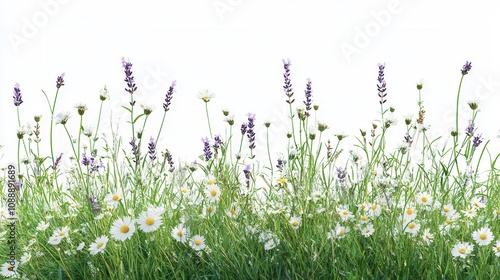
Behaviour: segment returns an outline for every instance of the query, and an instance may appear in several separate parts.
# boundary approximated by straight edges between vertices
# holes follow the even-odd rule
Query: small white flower
[[[48,228],[50,223],[48,222],[40,221],[36,229],[39,231],[44,231]]]
[[[431,231],[427,228],[428,229],[425,229],[423,234],[422,237],[424,241],[425,241],[427,245],[433,242],[434,235],[429,232]]]
[[[116,220],[113,224],[110,230],[110,234],[115,240],[124,241],[127,239],[131,238],[135,230],[134,220],[130,217],[126,216],[121,219]]]
[[[173,238],[177,241],[182,243],[186,242],[189,237],[189,229],[187,228],[181,223],[172,229],[171,234]]]
[[[108,238],[106,235],[99,236],[101,237],[96,238],[95,242],[90,244],[89,248],[90,254],[95,255],[98,253],[104,253],[104,250],[109,239]]]
[[[473,248],[474,247],[470,244],[466,242],[462,243],[458,243],[452,248],[451,252],[453,257],[456,257],[465,258],[472,252]]]
[[[199,235],[196,235],[191,238],[190,243],[191,247],[196,251],[200,251],[204,249],[206,246],[205,242],[205,238],[204,237]]]
[[[265,250],[270,250],[274,248],[278,245],[279,245],[279,239],[269,239],[265,244],[264,246]]]
[[[494,238],[494,237],[491,231],[488,227],[484,227],[480,229],[473,232],[472,237],[476,243],[480,246],[484,246],[489,245]]]
[[[301,217],[291,217],[290,221],[289,222],[293,229],[298,229],[300,225],[301,221]]]
[[[201,91],[198,94],[198,98],[204,101],[204,102],[208,102],[215,97],[215,94],[211,93],[207,90],[206,89]]]
[[[405,232],[408,233],[413,234],[411,235],[416,236],[420,228],[420,224],[416,223],[417,222],[409,221],[405,226]]]
[[[84,247],[85,246],[85,242],[81,242],[76,249],[77,251],[81,251]]]
[[[495,256],[500,257],[500,240],[496,241],[495,245],[494,245],[493,249]]]
[[[216,202],[219,200],[221,191],[219,186],[216,184],[209,184],[207,188],[206,187],[205,192],[207,199],[207,201],[212,202]]]
[[[17,261],[15,259],[14,264],[10,264],[12,263],[10,261],[3,264],[1,272],[2,276],[7,277],[11,277],[16,276],[17,272],[18,265],[19,265]]]
[[[142,212],[137,220],[140,229],[145,232],[151,232],[156,230],[160,227],[162,223],[162,219],[161,214],[153,210],[148,210]]]
[[[366,237],[367,237],[371,236],[374,232],[374,228],[372,224],[367,224],[365,227],[360,229],[362,235]]]

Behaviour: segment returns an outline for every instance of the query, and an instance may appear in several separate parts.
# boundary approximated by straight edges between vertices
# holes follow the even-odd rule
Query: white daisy
[[[425,229],[423,234],[422,237],[423,239],[426,243],[428,245],[433,242],[434,235],[429,232],[431,231],[427,228],[428,229]]]
[[[279,239],[270,239],[265,243],[264,248],[266,250],[270,250],[274,248],[278,245],[279,245]]]
[[[420,228],[420,224],[417,223],[413,221],[409,221],[405,226],[405,232],[408,233],[413,234],[411,235],[416,236]]]
[[[231,218],[237,218],[239,215],[241,211],[240,207],[237,206],[233,204],[226,212],[227,215]]]
[[[49,238],[48,243],[52,245],[56,245],[60,244],[60,243],[63,238],[61,236],[57,235],[53,235]]]
[[[427,206],[431,205],[433,200],[431,196],[426,192],[422,192],[416,196],[417,203],[423,205]]]
[[[454,209],[452,204],[447,204],[442,207],[442,213],[443,215],[448,217],[453,215],[456,211]]]
[[[85,242],[81,242],[76,249],[77,251],[81,251],[84,247],[85,246]]]
[[[466,242],[462,243],[458,243],[452,248],[451,252],[453,257],[456,257],[465,258],[472,252],[473,248],[474,247],[470,244]]]
[[[494,245],[493,249],[495,256],[500,257],[500,240],[496,241],[495,245]]]
[[[39,231],[43,231],[47,229],[48,228],[50,223],[48,222],[40,221],[36,229]]]
[[[289,222],[293,229],[298,229],[300,225],[301,221],[301,217],[291,217],[290,221]]]
[[[20,264],[24,264],[28,262],[31,258],[31,254],[27,253],[25,253],[21,256],[20,260]]]
[[[476,215],[476,209],[472,207],[473,208],[466,209],[468,210],[463,210],[462,212],[464,216],[470,218],[474,218]]]
[[[187,228],[181,223],[172,229],[171,234],[173,238],[177,241],[182,243],[186,242],[189,237],[189,229]]]
[[[105,202],[113,207],[116,207],[123,196],[122,195],[120,192],[113,192],[115,193],[110,193],[105,196],[104,200]]]
[[[124,241],[127,239],[131,238],[131,237],[135,231],[135,229],[134,220],[130,217],[126,216],[121,219],[116,220],[113,224],[110,230],[110,234],[115,240]]]
[[[372,216],[377,217],[381,214],[381,206],[377,204],[372,204],[368,209],[369,212]]]
[[[65,226],[65,227],[54,230],[53,235],[54,236],[59,236],[62,238],[60,239],[67,237],[68,237],[70,229],[68,228],[70,227]]]
[[[211,93],[207,90],[206,89],[201,91],[198,94],[198,98],[204,101],[204,102],[208,102],[215,97],[215,94]]]
[[[416,218],[417,212],[415,208],[411,205],[410,205],[408,206],[407,206],[404,212],[403,222],[414,220]]]
[[[360,229],[362,235],[366,237],[368,237],[372,235],[374,231],[374,228],[372,224],[367,224],[365,227]]]
[[[219,200],[221,191],[219,186],[216,184],[209,184],[207,188],[205,189],[205,193],[208,201],[211,202],[216,202]]]
[[[16,273],[18,266],[18,262],[16,261],[15,260],[13,264],[9,261],[2,265],[2,269],[1,272],[2,276],[7,277],[11,277],[16,276],[17,272]]]
[[[200,251],[204,249],[206,246],[205,242],[205,238],[204,237],[199,235],[196,235],[191,238],[190,243],[191,247],[196,251]]]
[[[489,245],[494,238],[494,237],[491,231],[488,227],[484,227],[480,229],[475,231],[472,233],[472,237],[476,243],[480,246],[484,246]]]
[[[101,237],[96,238],[95,242],[90,244],[89,249],[91,255],[95,255],[98,253],[104,253],[104,250],[109,239],[108,238],[106,235],[99,236]]]
[[[140,229],[145,232],[151,232],[156,230],[160,227],[162,223],[162,219],[161,215],[157,212],[153,210],[146,210],[148,211],[143,211],[139,216],[137,220]]]
[[[482,202],[479,198],[475,197],[474,196],[471,200],[471,204],[473,208],[477,209],[481,209],[486,207],[486,204]]]

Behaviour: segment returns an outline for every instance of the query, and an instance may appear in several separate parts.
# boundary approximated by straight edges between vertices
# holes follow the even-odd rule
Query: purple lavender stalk
[[[250,178],[250,173],[251,167],[250,165],[246,165],[245,169],[243,170],[247,185],[249,184]]]
[[[337,172],[337,177],[340,183],[343,183],[345,180],[347,174],[345,170],[341,167],[338,167],[336,168]]]
[[[247,135],[249,142],[249,149],[253,150],[256,147],[255,142],[255,134],[254,130],[255,124],[254,125],[255,119],[255,114],[248,113],[248,124]]]
[[[167,154],[167,161],[170,167],[169,170],[171,172],[173,172],[175,169],[174,163],[172,157],[172,155],[169,151]]]
[[[216,135],[214,139],[214,143],[212,147],[213,147],[215,155],[217,155],[218,151],[223,143],[220,137],[220,135]]]
[[[174,80],[171,85],[166,95],[165,102],[163,105],[164,110],[166,113],[169,109],[170,104],[171,106],[171,101],[173,97],[173,93],[175,92],[176,81]]]
[[[125,61],[125,60],[122,56],[122,64],[126,76],[124,80],[127,84],[127,88],[124,89],[131,94],[133,94],[137,89],[134,78],[132,75],[132,73],[133,73],[131,69],[132,67],[132,63],[129,62],[131,61]]]
[[[285,59],[282,60],[284,66],[285,72],[283,75],[284,77],[284,84],[283,88],[285,93],[288,98],[289,99],[285,101],[289,104],[292,104],[295,100],[296,99],[292,99],[293,94],[294,94],[290,78],[290,69],[291,63],[289,59],[285,61]]]
[[[284,166],[285,162],[281,157],[279,158],[278,158],[276,167],[277,167],[279,171],[283,171]]]
[[[471,67],[471,62],[467,61],[466,62],[463,66],[461,70],[462,75],[467,75],[469,71],[470,71],[472,66]]]
[[[87,165],[91,164],[91,159],[86,156],[86,153],[82,153],[82,159],[81,163],[85,166],[89,166]]]
[[[94,213],[98,213],[100,209],[99,206],[99,205],[96,200],[94,196],[90,196],[89,199],[92,206],[92,209]]]
[[[209,161],[212,157],[212,155],[213,155],[211,151],[210,144],[208,137],[204,137],[206,138],[202,138],[203,144],[204,142],[204,148],[203,150],[205,158],[205,161]]]
[[[56,88],[58,89],[64,85],[64,79],[65,73],[62,73],[61,75],[57,77],[56,84]]]
[[[56,160],[52,166],[52,169],[55,170],[58,166],[62,157],[63,153],[61,153],[56,159]]]
[[[129,143],[132,147],[132,153],[134,156],[134,160],[132,160],[136,163],[139,162],[139,155],[138,146],[135,142],[135,139],[132,139]]]
[[[472,121],[473,120],[469,120],[469,124],[466,129],[466,132],[465,132],[467,136],[472,137],[474,134],[476,130],[475,125]]]
[[[476,148],[483,142],[482,135],[483,134],[476,134],[478,135],[474,136],[473,141],[473,146]]]
[[[153,138],[151,135],[150,141],[148,145],[148,151],[150,160],[155,160],[156,158],[156,146]]]
[[[21,94],[20,86],[17,82],[14,87],[14,91],[13,100],[15,106],[18,106],[23,103],[22,97]]]
[[[307,83],[305,93],[306,101],[304,101],[304,104],[306,107],[305,115],[307,116],[311,116],[310,115],[309,111],[312,109],[312,95],[311,80],[309,79],[307,79]]]
[[[241,134],[244,135],[246,134],[248,125],[247,123],[242,123],[241,128]]]
[[[385,64],[379,64],[378,66],[379,70],[378,81],[379,84],[377,84],[378,95],[380,98],[380,99],[379,103],[382,104],[386,102],[387,101],[385,98],[387,94],[386,91],[386,82],[384,76]]]

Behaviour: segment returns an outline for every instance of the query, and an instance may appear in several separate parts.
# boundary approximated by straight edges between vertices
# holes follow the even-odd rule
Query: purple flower
[[[246,165],[245,169],[243,170],[244,174],[244,175],[246,179],[247,184],[249,184],[250,177],[250,173],[251,167],[250,165]]]
[[[246,134],[247,130],[247,123],[243,123],[241,126],[241,134],[244,135]]]
[[[385,64],[380,64],[378,65],[379,71],[377,88],[378,90],[378,95],[380,98],[380,104],[382,104],[386,102],[386,100],[385,98],[387,94],[386,91],[386,82],[384,76]]]
[[[209,161],[212,157],[213,154],[212,154],[208,137],[204,137],[206,138],[202,138],[202,140],[204,144],[204,148],[203,150],[205,158],[205,161]]]
[[[307,83],[305,93],[306,101],[304,101],[304,105],[306,106],[306,110],[305,115],[308,116],[311,114],[309,112],[312,108],[312,97],[311,80],[309,79],[307,79]]]
[[[410,145],[412,144],[413,140],[411,136],[410,136],[408,132],[407,132],[405,136],[404,137],[405,144],[406,143]]]
[[[284,66],[285,72],[283,75],[284,77],[284,87],[283,85],[284,91],[285,93],[288,98],[289,99],[285,101],[289,104],[291,104],[293,103],[295,99],[292,99],[293,93],[294,95],[293,90],[290,78],[289,79],[290,73],[290,67],[291,63],[289,59],[285,61],[285,59],[282,60]]]
[[[133,73],[131,69],[132,67],[132,63],[129,62],[131,61],[125,61],[125,60],[122,56],[122,64],[126,76],[124,80],[127,84],[127,88],[124,89],[131,94],[133,94],[137,89],[134,78],[132,75],[132,73]]]
[[[63,153],[62,153],[58,156],[60,157],[57,157],[55,162],[54,163],[52,167],[53,170],[55,170],[58,166],[62,157]]]
[[[139,153],[138,146],[135,142],[135,139],[132,139],[129,143],[132,147],[132,153],[134,156],[134,160],[133,160],[136,164],[139,160]]]
[[[285,162],[282,158],[278,158],[276,168],[277,166],[278,170],[282,171],[284,167]]]
[[[219,149],[223,143],[220,137],[220,135],[216,135],[214,139],[214,143],[212,147],[214,148],[214,153],[217,155]]]
[[[56,88],[58,89],[64,85],[64,79],[65,73],[62,73],[61,75],[57,77],[56,84]]]
[[[156,158],[156,146],[153,137],[151,137],[148,146],[148,151],[150,160],[155,160]]]
[[[173,172],[175,169],[174,163],[172,157],[172,155],[167,149],[166,153],[167,161],[170,167],[169,170],[171,172]]]
[[[171,101],[173,97],[173,93],[175,92],[176,81],[174,80],[171,85],[166,95],[165,102],[163,105],[164,110],[166,113],[169,109],[170,104],[171,106]]]
[[[248,124],[247,135],[249,142],[249,147],[251,150],[255,149],[255,134],[254,130],[255,124],[254,125],[255,119],[255,114],[248,113]]]
[[[466,129],[466,135],[470,137],[473,136],[476,130],[474,123],[473,124],[472,120],[469,120],[469,124]]]
[[[86,153],[83,153],[82,156],[82,161],[81,163],[85,166],[89,166],[87,165],[91,164],[91,159],[86,156]]]
[[[463,66],[461,70],[462,75],[467,75],[469,71],[470,71],[472,66],[471,67],[471,62],[467,61],[466,62]]]
[[[340,183],[343,183],[345,180],[347,174],[345,170],[341,167],[338,167],[336,168],[337,172],[337,177]]]
[[[15,106],[18,106],[23,103],[22,97],[21,94],[20,87],[18,83],[16,83],[14,87],[14,91],[13,100]]]
[[[474,136],[473,141],[473,146],[476,148],[483,142],[482,135],[483,134],[476,134],[478,135]]]
[[[92,206],[92,209],[94,213],[98,213],[100,209],[99,206],[99,205],[96,200],[94,196],[90,196],[89,199]]]

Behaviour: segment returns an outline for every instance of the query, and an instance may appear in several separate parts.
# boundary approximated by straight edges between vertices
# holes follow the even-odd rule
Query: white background
[[[128,104],[129,96],[124,90],[125,85],[121,57],[130,58],[139,90],[136,94],[137,103],[155,106],[144,136],[156,136],[163,112],[162,104],[171,81],[175,79],[178,85],[165,124],[158,148],[170,150],[177,161],[192,161],[202,153],[201,137],[209,136],[203,102],[195,97],[200,90],[207,89],[217,95],[209,104],[214,134],[225,134],[226,125],[220,110],[227,107],[235,116],[236,147],[239,142],[239,127],[249,112],[257,114],[257,155],[267,160],[263,121],[271,120],[272,157],[285,150],[285,132],[290,129],[286,120],[288,107],[283,90],[283,57],[292,60],[291,77],[295,92],[296,104],[303,103],[306,78],[312,79],[314,103],[321,105],[316,118],[331,127],[322,139],[333,138],[334,134],[344,132],[352,140],[359,135],[359,129],[369,130],[380,109],[376,88],[379,63],[386,63],[387,105],[395,106],[399,124],[393,130],[394,143],[401,141],[405,131],[402,115],[417,114],[417,91],[415,85],[420,79],[424,80],[423,96],[431,136],[447,135],[454,122],[454,110],[461,68],[466,60],[472,61],[472,70],[464,79],[460,120],[461,132],[471,115],[464,102],[473,97],[481,102],[481,110],[476,123],[484,137],[491,140],[492,150],[499,145],[498,134],[500,111],[500,21],[494,1],[251,1],[247,0],[161,1],[71,1],[41,0],[37,1],[0,1],[0,145],[5,146],[0,150],[1,164],[16,160],[17,141],[16,136],[17,122],[16,109],[12,102],[13,84],[20,83],[24,103],[19,107],[22,124],[33,123],[33,114],[42,114],[42,147],[48,156],[49,109],[41,90],[46,90],[52,101],[55,91],[56,77],[64,72],[66,84],[60,92],[56,113],[68,110],[73,115],[68,124],[72,134],[76,134],[78,121],[75,103],[84,102],[89,108],[84,117],[84,124],[95,128],[99,105],[99,89],[107,85],[112,100],[105,102],[103,121],[100,131],[109,132],[109,115],[113,111],[113,123],[121,117],[120,132],[129,136],[128,116],[120,106]],[[59,124],[54,129],[58,144],[54,152],[71,155],[67,135]]]

